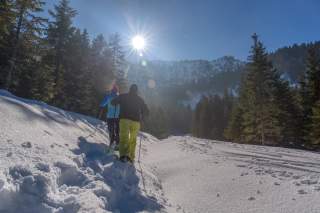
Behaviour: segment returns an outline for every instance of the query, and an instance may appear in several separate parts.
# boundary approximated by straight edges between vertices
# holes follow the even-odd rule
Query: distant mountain
[[[236,90],[239,86],[242,74],[245,69],[246,63],[231,56],[227,56],[214,60],[194,60],[172,61],[151,61],[145,62],[139,65],[135,64],[131,65],[128,73],[129,81],[138,84],[142,89],[148,93],[152,93],[150,96],[164,95],[169,96],[174,94],[174,99],[179,100],[194,99],[194,97],[199,97],[203,94],[221,94],[227,89]],[[292,84],[299,82],[300,77],[305,71],[305,62],[309,46],[315,45],[320,51],[320,42],[314,43],[304,43],[299,45],[295,44],[292,46],[280,48],[274,52],[270,53],[269,57],[276,69],[281,73],[283,78],[287,80]],[[150,91],[150,84],[148,84],[151,80],[155,86],[154,92]]]
[[[151,79],[156,82],[158,87],[166,87],[176,85],[188,85],[199,88],[206,89],[202,87],[205,85],[210,87],[210,82],[215,78],[223,73],[237,73],[243,69],[246,63],[231,56],[226,56],[215,60],[207,61],[209,60],[194,60],[172,61],[153,61],[145,62],[139,65],[134,64],[130,66],[130,69],[128,73],[128,77],[130,81],[141,85],[145,85],[146,81]]]
[[[307,55],[308,50],[311,46],[315,46],[319,51],[320,49],[320,41],[318,41],[313,43],[309,43],[295,44],[291,46],[281,48],[270,54],[269,56],[277,70],[286,76],[287,76],[288,80],[292,82],[293,83],[299,82],[299,80],[301,76],[305,71],[305,63]]]

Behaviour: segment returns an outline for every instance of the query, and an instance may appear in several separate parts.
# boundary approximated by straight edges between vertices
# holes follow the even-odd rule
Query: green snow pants
[[[119,149],[120,157],[124,156],[128,156],[132,161],[135,159],[135,153],[137,136],[140,129],[140,124],[139,122],[126,119],[120,119],[120,140]]]

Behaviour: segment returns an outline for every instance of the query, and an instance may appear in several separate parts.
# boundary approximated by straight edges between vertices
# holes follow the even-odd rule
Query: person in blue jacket
[[[118,89],[115,85],[110,92],[106,95],[100,105],[100,109],[101,107],[99,118],[101,118],[102,114],[104,108],[107,108],[107,116],[106,114],[109,134],[110,143],[109,146],[117,148],[119,144],[119,122],[120,106],[118,105],[112,105],[111,102],[114,98],[118,96]]]

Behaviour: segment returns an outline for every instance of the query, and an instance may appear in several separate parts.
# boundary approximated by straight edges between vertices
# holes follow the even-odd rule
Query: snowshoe
[[[119,144],[116,144],[114,147],[115,152],[116,151],[119,151]]]
[[[120,161],[124,163],[131,162],[131,159],[127,156],[121,156],[119,159]]]

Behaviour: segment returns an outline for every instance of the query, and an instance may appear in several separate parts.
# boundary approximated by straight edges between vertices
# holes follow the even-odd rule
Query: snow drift
[[[114,156],[105,154],[108,142],[105,123],[95,119],[49,106],[44,103],[18,98],[5,91],[0,91],[0,212],[38,213],[55,212],[63,213],[84,212],[194,212],[245,213],[320,213],[320,153],[274,147],[255,146],[200,139],[187,136],[173,137],[160,141],[150,135],[142,133],[138,140],[142,139],[142,162],[132,166],[117,161]]]
[[[144,186],[150,188],[149,193],[142,187],[141,178],[141,171],[136,170],[133,166],[127,165],[117,161],[112,155],[106,155],[108,140],[105,124],[95,119],[74,113],[68,112],[49,106],[44,103],[18,98],[5,91],[0,91],[0,145],[0,212],[28,212],[32,213],[59,212],[127,212],[160,211],[164,208],[165,202],[161,197],[161,193],[153,193],[162,190],[154,189],[159,185],[155,176],[149,173],[147,168],[143,168],[144,175],[150,182],[151,186]],[[154,141],[151,136],[144,135]]]

